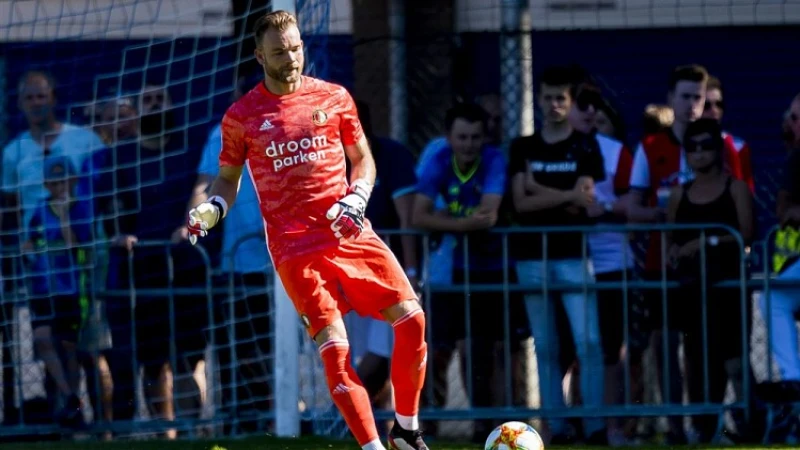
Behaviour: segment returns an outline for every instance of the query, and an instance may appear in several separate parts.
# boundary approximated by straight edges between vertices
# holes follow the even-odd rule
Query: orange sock
[[[427,345],[425,341],[425,318],[423,310],[415,310],[395,321],[393,325],[395,338],[392,360],[391,373],[391,380],[394,388],[396,413],[399,424],[405,429],[412,430],[419,428],[418,418],[420,395],[425,379],[427,359]]]
[[[363,446],[372,441],[378,439],[378,435],[368,395],[350,362],[350,349],[347,340],[333,340],[321,345],[319,351],[323,364],[330,393],[333,400],[360,446]]]

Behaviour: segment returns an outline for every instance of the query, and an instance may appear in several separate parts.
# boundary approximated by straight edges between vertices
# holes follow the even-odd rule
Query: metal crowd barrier
[[[209,255],[202,245],[191,246],[185,243],[179,245],[193,254],[198,266],[198,276],[193,287],[175,287],[175,273],[181,268],[175,267],[174,252],[179,246],[168,241],[139,241],[127,257],[129,269],[125,275],[130,289],[108,289],[104,286],[93,286],[92,299],[101,299],[106,307],[112,302],[121,302],[114,305],[128,310],[130,326],[130,349],[112,348],[104,352],[111,355],[115,351],[129,350],[131,357],[129,362],[134,382],[135,420],[116,420],[109,422],[96,418],[88,429],[81,432],[98,433],[111,432],[123,435],[143,433],[148,434],[176,430],[193,437],[200,427],[212,428],[237,419],[212,411],[182,411],[177,391],[173,391],[175,420],[167,420],[148,418],[147,406],[139,401],[143,388],[140,378],[140,361],[137,355],[137,307],[142,299],[163,298],[168,306],[168,339],[163,344],[168,347],[169,362],[175,380],[180,356],[176,343],[176,318],[182,313],[176,310],[176,297],[191,296],[202,299],[206,325],[202,331],[206,339],[206,349],[216,349],[215,297],[228,296],[231,300],[242,294],[241,289],[235,287],[233,274],[229,274],[230,283],[224,282],[214,285],[213,278],[220,280],[223,274],[214,272]],[[64,431],[54,424],[39,424],[49,420],[40,417],[32,424],[25,408],[41,389],[23,384],[23,378],[46,379],[47,375],[28,358],[21,362],[22,355],[33,355],[31,335],[23,335],[23,329],[30,330],[29,325],[21,322],[21,313],[27,311],[27,298],[25,286],[25,270],[20,268],[21,256],[7,251],[5,258],[11,265],[1,297],[4,314],[3,330],[13,330],[13,337],[10,341],[6,335],[2,335],[4,351],[3,359],[4,393],[3,420],[0,424],[0,436],[47,435]],[[137,251],[162,252],[165,263],[167,286],[155,288],[137,287],[135,258]],[[208,397],[219,397],[219,388],[213,380],[215,374],[207,369],[208,380],[213,389],[207,390]],[[233,315],[227,324],[233,342],[236,338]],[[202,358],[212,365],[215,352],[207,350]],[[275,412],[268,412],[258,420],[272,419]],[[24,376],[27,370],[42,372],[37,376]],[[9,424],[12,415],[19,416],[15,423]],[[187,414],[206,417],[192,418],[182,417]],[[7,383],[10,379],[14,380],[13,388]],[[232,310],[234,301],[229,301]],[[235,345],[233,355],[235,363]]]
[[[622,233],[658,231],[662,234],[662,256],[667,254],[665,234],[676,230],[698,230],[701,234],[701,240],[705,240],[707,231],[711,229],[721,230],[734,236],[742,256],[738,278],[720,282],[718,286],[739,288],[738,306],[743,318],[742,323],[733,325],[747,329],[746,307],[748,282],[744,242],[737,230],[724,226],[710,224],[700,225],[669,224],[665,225],[627,225],[601,225],[577,227],[539,227],[499,228],[491,231],[502,236],[503,275],[504,283],[472,285],[468,277],[469,269],[465,268],[466,278],[463,284],[423,284],[423,299],[430,299],[437,293],[464,293],[465,322],[467,349],[472,332],[470,316],[470,294],[477,292],[492,292],[502,296],[504,339],[503,346],[504,386],[503,407],[471,407],[464,409],[423,408],[419,414],[426,420],[474,420],[487,419],[524,420],[535,418],[664,416],[720,414],[725,411],[739,409],[749,416],[750,380],[746,375],[743,380],[743,396],[735,402],[728,404],[715,404],[708,401],[709,394],[708,373],[705,369],[704,402],[697,404],[631,404],[629,360],[625,359],[625,402],[621,405],[605,405],[601,407],[534,408],[514,406],[512,390],[513,383],[511,366],[509,301],[511,293],[541,292],[545,294],[575,291],[586,293],[599,290],[618,289],[623,290],[623,309],[626,313],[625,322],[628,326],[629,294],[634,290],[659,289],[664,300],[669,290],[681,286],[678,282],[669,280],[666,274],[667,262],[662,258],[662,277],[660,281],[631,280],[626,278],[619,282],[549,283],[546,278],[543,283],[534,284],[521,280],[513,284],[509,282],[511,267],[508,235],[524,233],[539,233],[542,237],[542,245],[546,252],[549,235],[560,233],[581,232],[583,237],[583,259],[588,258],[587,233],[618,232]],[[669,398],[670,375],[666,335],[662,341],[664,349],[663,374],[662,384],[666,387],[664,398]],[[466,397],[471,399],[474,388],[471,383],[473,366],[485,362],[473,361],[469,352],[466,356]],[[742,373],[749,373],[748,343],[747,332],[742,332]],[[469,238],[465,237],[461,249],[464,261],[469,262]],[[432,372],[438,369],[429,366],[427,385],[428,395],[433,395]],[[435,322],[428,300],[425,305],[428,324]],[[667,303],[662,301],[662,325],[667,326]],[[391,411],[380,411],[375,415],[384,419],[391,418]],[[424,250],[425,260],[429,259],[430,251],[426,234]],[[703,316],[706,317],[706,289],[703,289]],[[382,234],[391,236],[404,233],[400,231],[389,231]],[[624,343],[629,341],[628,331],[630,327],[625,326]],[[701,246],[700,257],[705,260],[705,247]],[[432,330],[429,325],[428,330],[430,349]],[[708,351],[704,355],[704,363],[707,368]],[[427,265],[422,278],[428,278]],[[701,273],[701,278],[705,284],[706,273]]]
[[[761,277],[749,277],[744,241],[735,229],[717,225],[607,225],[576,227],[497,228],[490,232],[501,236],[503,283],[481,284],[470,283],[468,266],[465,281],[459,284],[430,283],[431,234],[410,230],[378,230],[379,234],[389,241],[411,233],[422,241],[422,299],[429,325],[436,319],[430,305],[438,293],[463,293],[465,313],[465,348],[469,349],[473,333],[470,317],[471,294],[479,292],[497,293],[503,313],[502,365],[504,370],[502,406],[451,409],[423,407],[420,413],[422,420],[528,420],[534,418],[603,417],[647,417],[715,414],[721,416],[724,411],[739,410],[746,416],[750,414],[751,384],[748,376],[750,365],[747,314],[748,290],[760,288],[767,297],[773,287],[796,284],[771,279],[767,263]],[[662,256],[667,254],[665,234],[677,230],[699,230],[704,241],[711,229],[721,230],[734,236],[742,256],[738,278],[723,281],[716,285],[737,289],[739,294],[735,304],[743,319],[740,324],[730,325],[742,327],[742,398],[727,404],[709,402],[708,370],[704,371],[703,402],[691,404],[632,404],[631,394],[630,362],[625,358],[624,404],[596,407],[539,408],[515,405],[511,344],[510,305],[512,294],[579,292],[586,293],[603,290],[622,290],[625,331],[623,342],[629,342],[629,297],[637,290],[660,290],[662,300],[662,327],[667,325],[669,292],[680,285],[666,276],[667,262],[662,258],[662,278],[656,282],[624,278],[619,282],[551,283],[546,279],[541,283],[511,282],[514,262],[510,259],[509,236],[522,233],[540,233],[545,250],[550,235],[568,232],[582,232],[584,260],[588,259],[587,234],[602,232],[628,233],[657,231],[662,234]],[[236,297],[242,293],[230,275],[226,285],[214,283],[220,274],[212,269],[210,257],[201,245],[193,247],[205,269],[205,275],[194,288],[173,287],[175,271],[171,242],[141,242],[127,258],[132,267],[136,248],[163,248],[167,261],[169,286],[165,289],[136,288],[135,273],[127,274],[131,289],[111,290],[98,289],[94,294],[107,302],[113,299],[127,299],[131,314],[131,323],[135,324],[137,299],[148,297],[165,297],[170,305],[169,359],[172,367],[177,367],[178,358],[175,340],[175,297],[185,295],[204,297],[206,304],[208,346],[215,348],[214,328],[225,326],[232,341],[236,340],[234,303],[228,302],[228,323],[216,324],[215,296]],[[152,433],[174,428],[190,432],[200,426],[219,427],[239,418],[213,410],[199,419],[178,418],[174,421],[136,419],[131,422],[94,423],[92,432],[111,431],[122,433]],[[0,426],[0,436],[52,432],[52,427],[23,423]],[[665,335],[661,343],[664,351],[662,381],[666,399],[670,398],[669,344]],[[473,397],[472,371],[478,362],[467,351],[464,389],[467,400]],[[330,412],[331,402],[324,408],[309,401],[303,418],[312,421]],[[303,338],[310,371],[319,371],[315,349],[308,338]],[[31,345],[20,334],[21,325],[16,323],[13,354],[23,355],[22,347]],[[19,310],[26,300],[16,291],[3,296],[4,305],[12,304]],[[434,396],[432,376],[438,369],[431,360],[426,385],[427,395]],[[772,230],[760,247],[753,248],[763,252],[763,261],[768,262]],[[467,264],[470,245],[469,238],[465,238],[461,250]],[[702,313],[705,320],[707,312],[707,291],[702,289]],[[244,236],[236,244],[237,248],[252,239],[261,239],[260,235]],[[378,420],[394,417],[391,411],[375,411]],[[18,380],[16,388],[18,398],[24,398],[26,388]],[[274,420],[274,410],[259,415],[258,420]],[[238,406],[237,390],[233,389],[231,404],[235,412]],[[132,326],[130,337],[136,354],[136,327]],[[138,361],[133,357],[130,369],[138,376]],[[433,348],[432,329],[428,326],[429,348]],[[236,346],[232,345],[233,365],[237,364]],[[239,374],[234,370],[232,385],[237,386]],[[701,245],[699,257],[705,261],[706,251]],[[19,360],[15,360],[16,372],[23,371]],[[298,337],[305,333],[298,319]],[[4,355],[4,375],[10,364]],[[708,352],[706,348],[703,358],[707,370]],[[273,286],[267,282],[264,289],[270,293]],[[176,417],[182,413],[176,405]],[[705,331],[702,342],[708,343]],[[701,281],[707,277],[703,271]]]

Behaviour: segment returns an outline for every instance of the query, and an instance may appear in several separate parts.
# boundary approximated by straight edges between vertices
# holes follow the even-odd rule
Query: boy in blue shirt
[[[33,335],[37,353],[65,399],[65,405],[58,418],[63,426],[83,426],[83,420],[80,401],[77,395],[80,378],[76,348],[78,337],[89,311],[88,288],[87,284],[88,246],[92,241],[92,222],[90,202],[73,198],[76,172],[68,157],[58,156],[47,159],[44,163],[45,186],[49,195],[38,203],[32,214],[28,230],[29,239],[23,246],[30,262],[29,280]]]

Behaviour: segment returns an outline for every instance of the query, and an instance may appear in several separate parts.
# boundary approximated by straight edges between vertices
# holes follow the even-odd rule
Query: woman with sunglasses
[[[669,259],[674,274],[682,283],[681,292],[671,304],[668,316],[676,329],[682,332],[685,352],[690,401],[694,403],[722,403],[727,385],[726,362],[743,358],[742,337],[746,324],[741,315],[739,288],[722,288],[713,286],[719,281],[739,279],[743,249],[733,234],[722,228],[706,228],[703,236],[700,230],[676,230],[669,235]],[[738,231],[747,246],[753,235],[752,197],[748,185],[725,172],[723,166],[725,145],[722,131],[717,121],[710,119],[701,119],[687,126],[683,141],[688,165],[694,173],[694,179],[673,189],[668,204],[668,219],[671,223],[724,225]],[[692,422],[701,442],[708,442],[714,437],[717,416],[696,416]],[[707,360],[707,373],[703,366]]]

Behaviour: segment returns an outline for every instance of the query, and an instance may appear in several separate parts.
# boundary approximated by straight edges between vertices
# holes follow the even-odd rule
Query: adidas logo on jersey
[[[340,383],[333,389],[332,394],[337,395],[345,394],[351,391],[353,389],[342,383]]]
[[[263,123],[261,125],[259,129],[259,131],[263,131],[274,128],[274,127],[268,119],[265,119]]]

